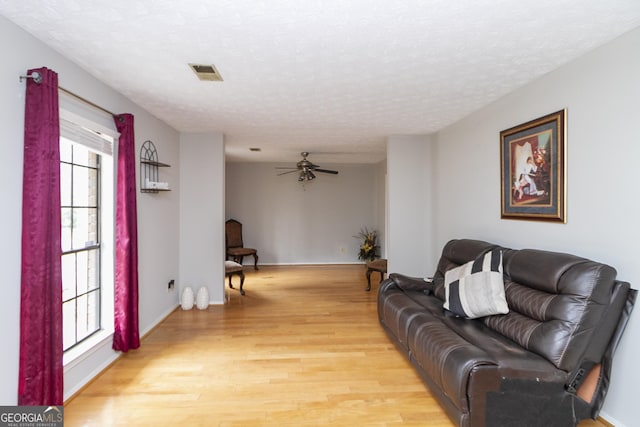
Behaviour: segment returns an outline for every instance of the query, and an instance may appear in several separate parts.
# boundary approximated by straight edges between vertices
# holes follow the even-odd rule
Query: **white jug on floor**
[[[203,286],[199,288],[197,292],[196,299],[196,305],[198,309],[203,310],[208,308],[209,304],[209,297],[208,288]]]
[[[193,308],[194,302],[194,295],[193,290],[189,287],[185,287],[182,293],[181,300],[181,306],[183,310],[190,310]]]

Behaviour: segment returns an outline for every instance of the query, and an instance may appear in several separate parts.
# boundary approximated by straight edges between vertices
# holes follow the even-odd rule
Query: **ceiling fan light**
[[[310,153],[306,152],[302,152],[303,159],[296,163],[296,167],[276,167],[276,169],[292,169],[286,172],[280,173],[279,172],[278,176],[286,174],[293,173],[297,171],[299,172],[297,180],[299,182],[310,181],[314,180],[316,176],[314,172],[319,172],[333,174],[338,174],[338,171],[331,170],[327,169],[323,169],[306,159],[306,156]]]

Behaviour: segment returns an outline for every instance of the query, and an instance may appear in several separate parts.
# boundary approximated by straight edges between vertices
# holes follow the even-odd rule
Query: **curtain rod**
[[[63,92],[90,106],[95,108],[110,115],[115,118],[119,117],[110,111],[90,101],[85,98],[78,95],[58,85],[58,90]],[[40,84],[42,81],[42,77],[40,73],[36,72],[32,72],[30,75],[20,76],[20,82],[24,79],[31,78],[33,79],[35,83]]]
[[[60,86],[59,85],[58,90],[63,92],[77,99],[82,102],[86,103],[88,105],[106,113],[110,115],[115,118],[119,117],[118,116],[110,111],[90,101],[85,98],[78,95]]]

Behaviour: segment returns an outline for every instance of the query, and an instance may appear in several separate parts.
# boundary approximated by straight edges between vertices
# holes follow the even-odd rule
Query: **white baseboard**
[[[285,263],[260,263],[257,267],[266,266],[321,266],[342,265],[365,265],[365,262],[313,262],[315,263],[306,262],[294,263],[289,262]],[[253,264],[249,263],[247,264],[243,264],[243,267],[253,267]]]
[[[169,316],[176,308],[180,306],[180,304],[179,303],[172,307],[171,307],[161,314],[146,328],[142,331],[141,331],[140,335],[141,339],[145,337],[152,330]]]
[[[122,353],[112,350],[112,340],[113,334],[109,334],[109,336],[99,342],[64,367],[64,402],[70,399],[118,359]],[[170,308],[160,315],[146,328],[140,334],[141,340],[175,310],[179,305]]]
[[[603,411],[601,411],[598,417],[598,418],[612,426],[619,427],[627,427],[626,425],[619,421],[614,418]]]
[[[64,400],[65,402],[76,394],[87,384],[113,363],[116,359],[120,357],[120,354],[112,349],[112,334],[110,334],[108,339],[104,339],[94,346],[84,354],[68,364],[64,368]]]

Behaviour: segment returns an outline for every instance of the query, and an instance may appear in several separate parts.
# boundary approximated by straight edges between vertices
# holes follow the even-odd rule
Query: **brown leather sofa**
[[[380,285],[378,296],[378,314],[381,325],[395,344],[407,357],[453,421],[461,426],[575,426],[583,418],[596,418],[603,404],[609,385],[613,355],[631,313],[637,293],[628,283],[616,280],[616,271],[613,267],[568,254],[529,249],[513,250],[477,240],[452,240],[446,244],[432,281],[393,274]],[[475,319],[457,317],[442,307],[446,297],[444,281],[446,271],[469,262],[496,248],[501,250],[504,286],[509,312]]]

